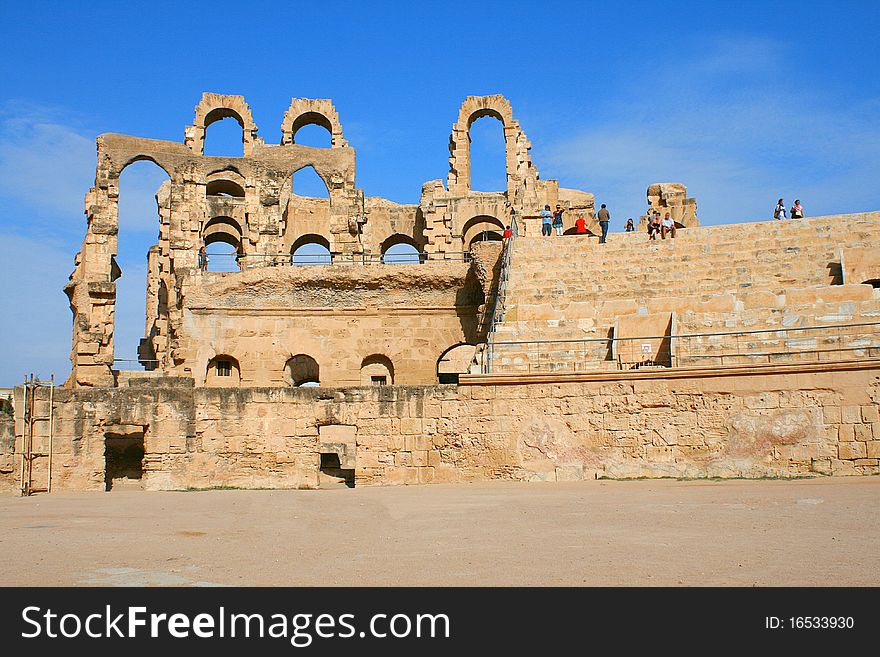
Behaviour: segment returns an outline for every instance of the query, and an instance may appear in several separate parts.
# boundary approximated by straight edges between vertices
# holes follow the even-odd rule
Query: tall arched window
[[[144,293],[148,286],[148,270],[151,260],[157,268],[159,262],[149,257],[150,251],[158,242],[159,224],[157,197],[163,182],[170,180],[164,170],[152,161],[138,160],[125,167],[119,178],[119,227],[117,237],[117,251],[113,256],[113,276],[116,283],[116,300],[114,316],[114,369],[139,370],[144,366],[151,370],[156,363],[148,361],[156,357],[150,353],[141,353],[140,344],[144,337],[147,312]],[[158,269],[151,274],[158,277]]]
[[[470,142],[471,189],[475,191],[507,192],[507,176],[506,147],[503,126],[500,119],[491,114],[477,119],[471,124],[469,132]]]

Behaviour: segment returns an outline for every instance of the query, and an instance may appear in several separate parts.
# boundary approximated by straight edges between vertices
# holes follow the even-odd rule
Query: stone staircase
[[[880,212],[792,220],[681,229],[675,239],[648,241],[646,233],[612,233],[605,245],[593,237],[519,237],[514,248],[506,299],[506,313],[490,337],[494,372],[571,369],[581,363],[585,369],[617,368],[607,340],[622,316],[674,314],[675,335],[880,322],[880,291],[854,280],[843,286],[840,254],[850,249],[880,248]],[[596,341],[550,345],[512,345],[506,343],[560,341]]]

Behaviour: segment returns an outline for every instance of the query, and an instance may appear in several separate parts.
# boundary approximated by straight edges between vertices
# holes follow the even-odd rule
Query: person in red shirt
[[[579,217],[575,222],[575,234],[587,234],[586,222],[583,217]]]
[[[503,232],[502,238],[505,240],[512,238],[512,231],[510,226],[508,225]]]

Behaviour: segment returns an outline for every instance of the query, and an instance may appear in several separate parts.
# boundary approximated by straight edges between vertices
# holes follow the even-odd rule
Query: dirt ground
[[[40,495],[26,499],[0,496],[0,585],[574,585],[880,585],[880,477],[782,481],[602,481],[571,483],[495,483],[306,491],[119,492]]]

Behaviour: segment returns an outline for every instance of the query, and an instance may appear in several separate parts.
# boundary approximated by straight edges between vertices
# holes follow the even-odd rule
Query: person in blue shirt
[[[541,217],[542,221],[542,236],[551,236],[552,232],[552,225],[553,215],[550,209],[550,205],[545,205],[544,210],[541,211],[539,216]]]

